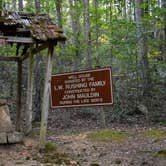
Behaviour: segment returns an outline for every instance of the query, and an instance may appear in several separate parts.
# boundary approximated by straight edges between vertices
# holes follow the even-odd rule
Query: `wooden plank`
[[[30,55],[28,61],[28,73],[27,88],[27,92],[26,107],[26,129],[25,133],[28,134],[30,131],[31,133],[32,127],[32,104],[33,88],[33,61],[34,63],[33,55]]]
[[[42,44],[39,46],[31,50],[31,54],[33,55],[36,54],[41,51],[47,48],[48,47],[48,43],[43,43],[45,44]],[[21,57],[21,59],[22,61],[28,58],[29,54],[29,51]]]
[[[19,57],[4,57],[0,56],[0,61],[19,61]]]
[[[16,131],[20,131],[21,127],[21,100],[22,90],[21,86],[22,82],[22,61],[18,61],[17,74],[17,104],[16,109],[17,107],[16,112]]]
[[[45,81],[44,86],[43,101],[42,106],[41,121],[40,136],[39,145],[41,149],[43,149],[45,145],[46,141],[47,122],[48,116],[49,102],[50,92],[49,94],[50,89],[52,69],[52,63],[53,53],[54,45],[50,44],[48,49],[48,53],[46,62],[46,66]]]
[[[16,43],[33,43],[34,42],[32,38],[30,37],[19,37],[15,36],[17,37],[13,36],[0,36],[0,39],[6,39],[6,42],[11,43],[9,42]]]

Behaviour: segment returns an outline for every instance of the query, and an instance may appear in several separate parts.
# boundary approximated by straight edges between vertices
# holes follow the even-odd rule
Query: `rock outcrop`
[[[9,109],[7,105],[7,102],[4,100],[0,100],[0,144],[15,143],[21,142],[23,139],[23,134],[19,132],[16,132],[15,129],[14,125],[12,125],[12,121],[11,121]]]

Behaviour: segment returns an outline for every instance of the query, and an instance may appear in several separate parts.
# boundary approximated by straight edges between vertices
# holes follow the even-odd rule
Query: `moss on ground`
[[[50,142],[49,142],[47,143],[46,143],[45,147],[41,152],[40,150],[40,155],[37,156],[33,158],[33,159],[38,161],[42,163],[58,164],[63,164],[70,165],[70,163],[72,160],[69,156],[68,154],[60,152],[58,152],[57,147],[54,143]]]
[[[156,153],[155,156],[157,157],[166,159],[166,148],[165,150],[161,150]]]
[[[121,142],[126,140],[128,138],[129,134],[125,132],[116,131],[112,130],[102,130],[98,131],[92,132],[88,134],[88,138],[94,141],[111,141],[109,140],[114,141]]]
[[[45,152],[52,152],[57,150],[57,146],[53,143],[51,142],[47,142],[44,149]]]
[[[100,164],[96,163],[91,163],[90,166],[100,166]]]
[[[148,137],[150,137],[156,140],[162,140],[166,139],[166,132],[158,128],[155,128],[151,129],[147,131],[144,132],[144,135]]]

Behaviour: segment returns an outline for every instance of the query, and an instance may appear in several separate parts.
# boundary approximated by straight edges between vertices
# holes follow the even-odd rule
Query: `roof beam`
[[[0,56],[0,61],[19,61],[20,58],[18,57],[4,57]]]
[[[0,39],[4,39],[7,41],[5,42],[12,43],[27,43],[28,44],[29,43],[33,43],[33,39],[30,37],[19,37],[15,36],[17,37],[9,36],[0,36]]]
[[[27,57],[28,59],[29,54],[33,55],[47,48],[48,47],[48,43],[47,42],[42,44],[41,45],[36,47],[37,48],[31,49],[31,53],[29,53],[29,51],[21,57],[20,58],[22,61],[26,59]]]

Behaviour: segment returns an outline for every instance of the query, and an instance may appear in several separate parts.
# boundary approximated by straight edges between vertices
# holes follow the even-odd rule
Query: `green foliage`
[[[129,134],[125,132],[116,131],[112,130],[100,130],[98,131],[92,132],[88,134],[88,138],[93,141],[112,141],[121,142],[125,141],[128,137]]]

